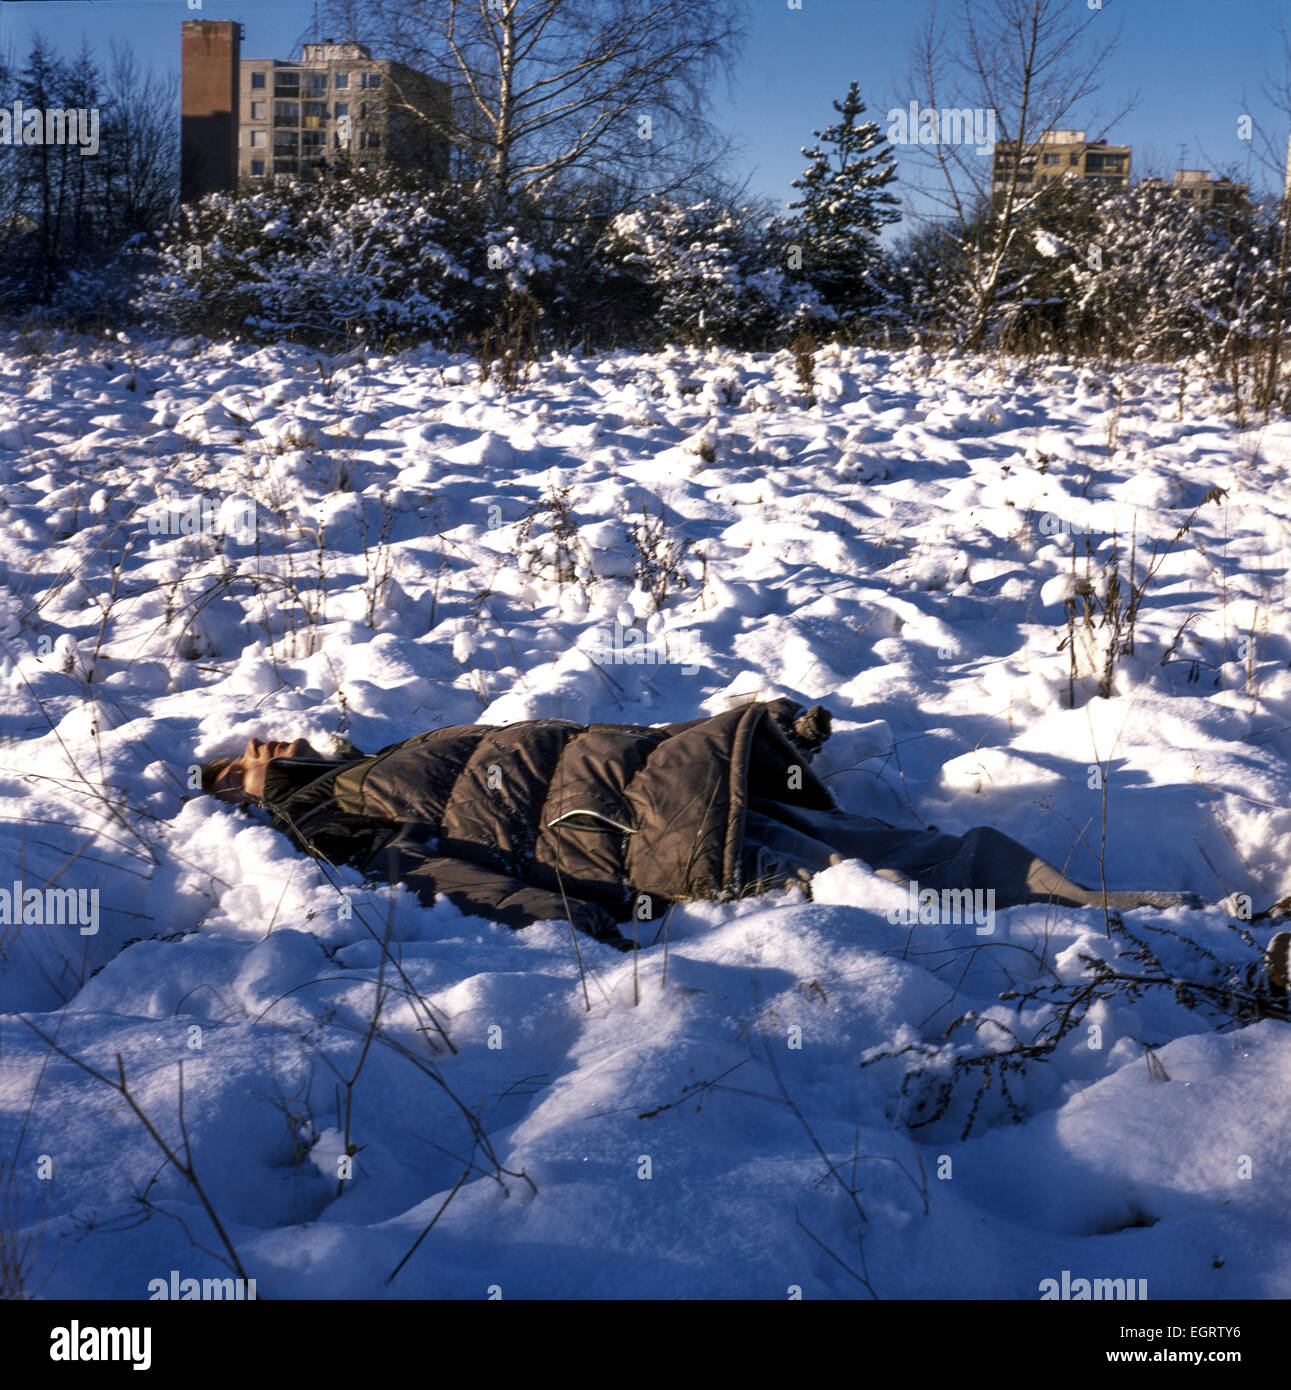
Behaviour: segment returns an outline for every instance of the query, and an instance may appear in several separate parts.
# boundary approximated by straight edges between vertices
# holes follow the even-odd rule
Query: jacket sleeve
[[[794,746],[811,762],[832,733],[832,720],[830,712],[822,706],[816,705],[807,710],[799,704],[785,697],[767,703],[768,714]]]
[[[394,883],[402,883],[414,891],[429,905],[441,894],[467,915],[483,917],[517,929],[545,920],[569,921],[577,930],[624,951],[633,949],[633,943],[620,933],[613,912],[604,905],[546,890],[492,869],[456,858],[438,856],[407,842],[394,842],[378,853],[368,867],[368,873]]]
[[[832,717],[828,710],[818,704],[808,709],[785,696],[763,703],[766,713],[780,729],[792,745],[802,753],[808,762],[812,761],[832,732]],[[704,717],[654,728],[649,731],[662,739],[673,737],[707,722],[712,716]]]

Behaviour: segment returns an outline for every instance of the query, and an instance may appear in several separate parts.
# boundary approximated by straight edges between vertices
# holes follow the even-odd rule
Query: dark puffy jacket
[[[763,798],[821,810],[836,808],[829,792],[806,764],[829,733],[828,712],[781,700],[747,705],[716,716],[658,727],[530,721],[504,726],[461,725],[428,732],[365,757],[357,754],[324,771],[271,765],[264,798],[278,825],[306,849],[335,863],[351,862],[370,874],[407,884],[429,901],[441,892],[464,910],[517,927],[539,920],[567,920],[583,931],[625,945],[615,923],[655,916],[668,901],[690,898],[731,899],[744,893],[740,859],[748,801]]]

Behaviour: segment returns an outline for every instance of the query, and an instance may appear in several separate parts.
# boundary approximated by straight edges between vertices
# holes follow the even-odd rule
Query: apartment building
[[[1156,178],[1148,178],[1141,181],[1140,187],[1159,189],[1200,209],[1238,210],[1249,200],[1249,185],[1236,183],[1224,177],[1212,179],[1207,170],[1177,170],[1169,182]]]
[[[429,167],[439,178],[447,174],[447,146],[431,135],[425,122],[405,107],[411,106],[428,115],[448,102],[450,88],[398,62],[373,58],[365,45],[328,41],[303,45],[301,58],[295,62],[266,59],[240,60],[238,179],[252,180],[274,176],[294,176],[347,160],[356,165],[390,162]]]
[[[1050,130],[1035,143],[1023,148],[1019,155],[1017,143],[996,142],[992,175],[993,192],[998,193],[1007,187],[1017,161],[1019,188],[1028,191],[1066,179],[1122,191],[1129,188],[1132,145],[1109,145],[1106,140],[1089,141],[1084,130]]]
[[[187,200],[217,188],[230,189],[239,183],[299,177],[343,166],[368,167],[387,162],[428,169],[437,179],[447,176],[450,150],[421,117],[446,111],[451,95],[449,86],[393,60],[375,59],[365,45],[331,41],[304,44],[298,61],[241,57],[242,26],[228,21],[196,21],[183,23],[183,198]]]

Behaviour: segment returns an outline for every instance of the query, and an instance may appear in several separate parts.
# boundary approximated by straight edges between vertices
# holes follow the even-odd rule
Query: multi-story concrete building
[[[339,165],[370,166],[387,162],[428,169],[438,179],[448,174],[448,147],[423,117],[446,113],[451,94],[449,86],[392,60],[374,59],[363,44],[326,42],[304,44],[300,60],[246,59],[240,55],[241,26],[227,21],[184,22],[184,198],[190,198],[215,188],[231,188],[241,181],[296,177]],[[211,108],[227,102],[232,122],[224,111],[216,122]]]
[[[1155,178],[1142,179],[1140,186],[1159,189],[1200,209],[1215,209],[1235,211],[1245,205],[1249,197],[1249,185],[1236,183],[1224,177],[1213,180],[1207,170],[1177,170],[1170,182]]]
[[[440,178],[447,173],[447,147],[408,106],[429,116],[449,101],[449,87],[393,60],[373,59],[367,47],[356,43],[327,42],[303,45],[301,60],[241,59],[238,174],[242,180],[277,175],[291,176],[348,159],[357,165],[385,162],[427,167]]]
[[[1132,148],[1128,145],[1109,145],[1106,140],[1089,141],[1085,130],[1055,130],[1046,133],[1034,144],[1024,147],[1019,156],[1017,143],[998,142],[995,147],[991,189],[997,194],[1007,187],[1016,161],[1018,165],[1018,187],[1025,192],[1063,180],[1072,180],[1121,191],[1128,190]]]

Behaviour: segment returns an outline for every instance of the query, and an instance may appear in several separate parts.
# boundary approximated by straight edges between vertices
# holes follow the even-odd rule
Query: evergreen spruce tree
[[[801,151],[812,163],[793,187],[802,191],[800,200],[790,204],[790,210],[799,212],[798,222],[803,246],[802,274],[823,300],[844,320],[874,315],[892,299],[886,287],[887,260],[876,234],[885,225],[899,221],[898,199],[887,189],[897,175],[893,152],[875,121],[862,121],[866,108],[853,81],[843,102],[832,103],[841,120],[822,131],[813,131],[819,143]]]

